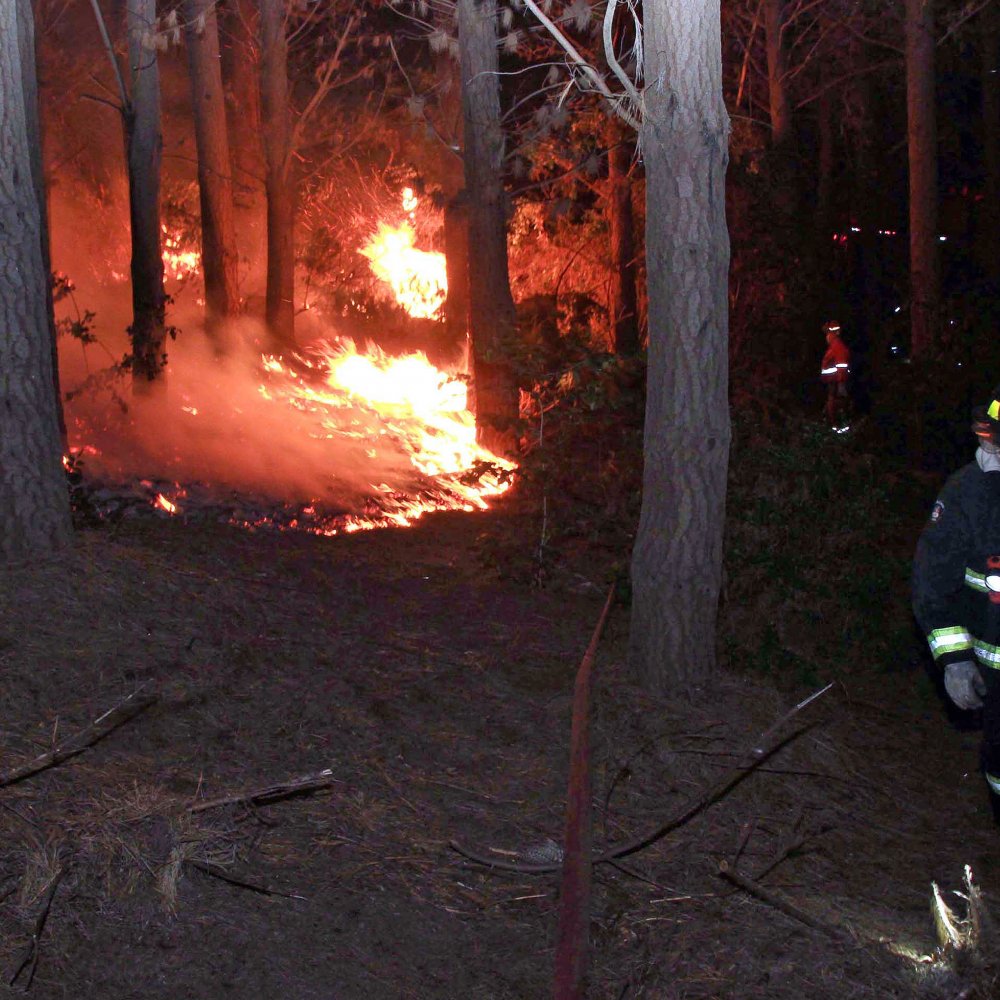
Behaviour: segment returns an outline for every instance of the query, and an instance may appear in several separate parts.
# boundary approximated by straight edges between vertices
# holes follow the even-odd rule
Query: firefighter
[[[949,477],[933,506],[919,540],[914,561],[912,587],[913,607],[918,623],[926,635],[935,663],[942,669],[944,687],[950,699],[962,710],[982,709],[983,734],[981,763],[989,788],[994,815],[1000,822],[1000,386],[996,387],[988,404],[973,411],[973,430],[979,442],[974,460]]]
[[[841,325],[834,320],[824,324],[823,329],[826,337],[827,349],[821,362],[820,379],[827,387],[827,398],[824,410],[825,416],[832,426],[839,430],[844,428],[849,407],[848,387],[850,375],[850,350],[841,338]]]

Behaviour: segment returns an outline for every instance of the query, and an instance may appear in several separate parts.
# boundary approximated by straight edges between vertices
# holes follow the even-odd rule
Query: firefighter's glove
[[[973,710],[982,707],[983,697],[986,693],[986,686],[976,662],[970,661],[963,661],[946,665],[944,673],[944,685],[948,695],[958,708],[965,710]]]

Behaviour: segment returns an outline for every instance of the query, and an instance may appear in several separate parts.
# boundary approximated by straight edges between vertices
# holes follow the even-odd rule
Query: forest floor
[[[474,998],[543,998],[550,995],[560,875],[493,870],[461,856],[451,843],[508,861],[562,836],[573,678],[605,599],[598,567],[539,590],[500,578],[480,558],[482,532],[518,530],[501,511],[428,516],[415,527],[328,538],[163,520],[127,521],[78,532],[71,552],[44,564],[7,570],[0,577],[0,739],[3,775],[54,747],[79,747],[73,737],[126,698],[157,700],[77,755],[0,789],[0,992],[91,1000]],[[640,852],[594,869],[589,996],[602,999],[992,997],[993,938],[985,925],[979,952],[941,956],[930,906],[932,881],[963,916],[963,869],[969,864],[989,906],[1000,897],[1000,834],[988,813],[973,728],[954,725],[908,650],[875,676],[847,669],[828,692],[786,722],[787,743],[717,801]],[[624,662],[627,610],[613,608],[598,654],[593,728],[595,846],[654,829],[701,800],[810,689],[779,689],[762,678],[725,676],[667,701],[648,697],[628,682]],[[255,792],[315,774],[323,788],[267,802]],[[721,861],[775,895],[770,901],[719,877]]]

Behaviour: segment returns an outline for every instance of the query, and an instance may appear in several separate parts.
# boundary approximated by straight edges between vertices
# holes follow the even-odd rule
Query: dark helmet
[[[841,326],[839,322],[831,320],[825,323],[822,328],[823,332],[828,335],[831,334],[835,334],[839,335],[841,331]]]
[[[996,386],[992,392],[990,401],[986,404],[975,408],[972,415],[972,429],[978,438],[1000,446],[1000,386]]]

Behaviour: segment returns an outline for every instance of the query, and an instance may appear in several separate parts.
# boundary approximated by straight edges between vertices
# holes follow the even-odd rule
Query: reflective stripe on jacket
[[[943,487],[919,540],[913,566],[912,593],[914,613],[928,641],[932,654],[939,665],[975,659],[985,666],[1000,669],[1000,472],[984,472],[974,461],[954,474]]]
[[[843,382],[848,380],[850,369],[850,351],[846,344],[838,337],[833,337],[821,362],[820,378],[824,382]]]

